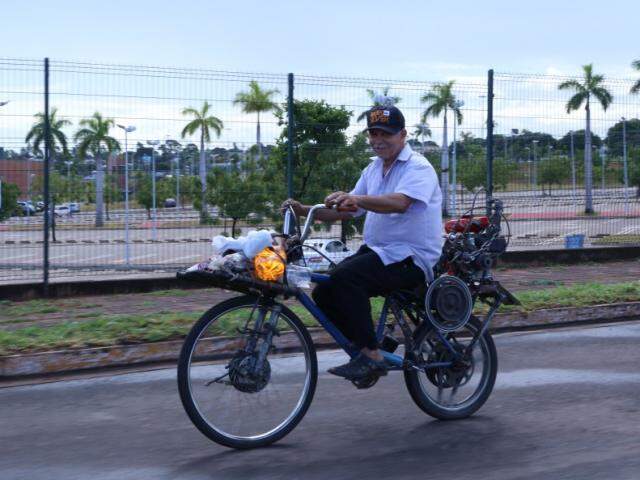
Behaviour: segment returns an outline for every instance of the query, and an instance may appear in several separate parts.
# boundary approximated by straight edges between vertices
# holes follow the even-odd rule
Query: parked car
[[[36,211],[38,211],[39,212],[44,210],[45,206],[44,202],[43,201],[39,201],[37,202],[36,203]]]
[[[27,201],[18,201],[17,204],[18,208],[22,213],[24,215],[35,215],[36,211],[36,209],[33,204]]]
[[[175,199],[171,198],[166,198],[164,201],[164,208],[172,208],[176,207],[177,204]]]
[[[328,270],[331,264],[329,260],[318,253],[318,250],[336,264],[340,262],[354,253],[339,239],[312,239],[307,240],[303,246],[303,253],[307,267],[311,268],[314,272],[323,272]]]
[[[68,205],[58,205],[60,206],[56,206],[54,210],[54,214],[59,217],[71,215],[71,210]]]
[[[80,212],[80,204],[76,202],[71,202],[66,204],[69,208],[71,213],[76,213]]]

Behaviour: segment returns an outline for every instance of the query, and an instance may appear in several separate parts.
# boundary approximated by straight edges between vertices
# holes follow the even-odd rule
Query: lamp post
[[[624,186],[625,210],[625,214],[629,213],[628,183],[628,162],[627,153],[626,130],[626,117],[621,117],[623,129],[622,131],[623,139],[623,164]]]
[[[67,192],[69,199],[70,202],[71,200],[71,188],[70,171],[70,167],[73,163],[72,161],[68,160],[64,162],[67,167],[67,179],[68,185]]]
[[[570,154],[571,160],[572,182],[572,186],[573,198],[574,204],[576,201],[576,172],[575,161],[574,138],[574,133],[572,129],[570,132]]]
[[[151,157],[152,163],[152,239],[157,241],[157,221],[156,198],[156,179],[155,156],[155,146],[159,145],[160,141],[158,140],[148,140],[146,143],[152,147]]]
[[[130,267],[129,230],[129,195],[128,172],[128,133],[135,131],[136,127],[134,126],[125,126],[118,124],[117,126],[123,130],[125,135],[125,223],[125,264]]]
[[[455,215],[456,209],[456,205],[457,197],[456,199],[457,169],[457,149],[456,145],[457,139],[456,137],[457,133],[457,121],[454,114],[453,122],[454,124],[453,135],[453,139],[452,160],[451,164],[452,172],[450,193],[451,191],[451,210],[454,216]],[[461,109],[464,105],[464,101],[460,100],[456,100],[454,103],[454,109]]]
[[[603,196],[604,196],[605,192],[605,164],[607,148],[604,144],[600,147],[601,165],[601,188]]]
[[[527,167],[528,178],[528,182],[530,186],[532,183],[531,161],[531,148],[527,146],[528,147],[524,147],[524,151],[525,149],[527,153],[527,158],[526,160],[528,168]]]
[[[0,211],[2,208],[2,180],[0,177]],[[0,107],[5,105],[10,102],[8,101],[4,101],[0,102]]]
[[[532,141],[533,147],[533,178],[534,190],[537,189],[537,145],[539,142],[539,140],[534,140]]]

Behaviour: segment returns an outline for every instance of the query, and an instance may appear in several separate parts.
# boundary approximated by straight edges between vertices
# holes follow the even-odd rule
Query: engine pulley
[[[466,283],[458,277],[448,275],[444,275],[437,278],[428,288],[425,300],[425,309],[429,320],[434,327],[443,332],[452,332],[463,327],[470,319],[473,307],[473,302],[470,290]]]

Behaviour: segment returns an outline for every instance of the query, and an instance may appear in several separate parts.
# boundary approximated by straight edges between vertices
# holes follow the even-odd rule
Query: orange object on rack
[[[286,255],[283,249],[279,247],[266,247],[254,257],[253,261],[255,274],[258,279],[265,281],[278,281],[284,274],[286,266]]]

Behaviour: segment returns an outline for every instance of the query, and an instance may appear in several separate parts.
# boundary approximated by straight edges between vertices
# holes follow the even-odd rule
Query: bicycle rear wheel
[[[486,401],[493,390],[498,369],[498,361],[495,345],[489,333],[485,332],[474,345],[470,355],[458,359],[450,367],[432,368],[422,372],[410,367],[404,373],[406,385],[413,400],[427,414],[442,420],[462,419],[468,417],[477,411]],[[415,334],[415,344],[417,348],[417,361],[423,363],[444,363],[454,360],[453,352],[462,353],[482,327],[479,320],[473,316],[461,330],[440,335],[434,328],[419,328]],[[442,341],[443,337],[447,339],[447,345]]]
[[[257,301],[256,297],[244,296],[230,299],[215,306],[203,315],[189,333],[182,348],[178,365],[178,385],[183,406],[195,426],[210,439],[225,446],[242,449],[259,447],[275,442],[289,433],[305,415],[314,395],[317,379],[317,360],[314,346],[308,332],[298,317],[288,308],[275,302]]]

